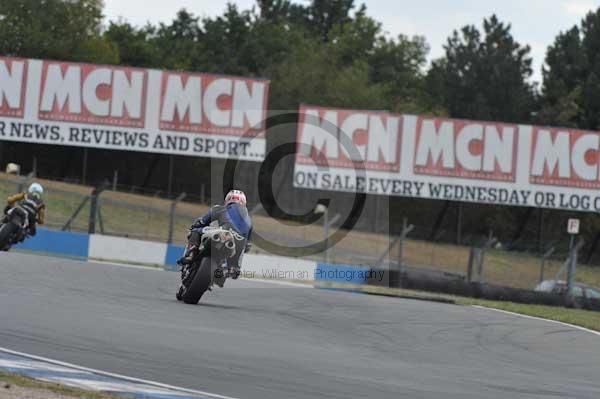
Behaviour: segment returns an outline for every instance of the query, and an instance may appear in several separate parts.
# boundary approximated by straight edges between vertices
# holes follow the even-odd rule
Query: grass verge
[[[466,306],[476,305],[484,307],[503,310],[530,316],[572,324],[592,330],[600,332],[600,312],[551,306],[523,304],[511,302],[495,301],[449,295],[404,289],[361,285],[352,285],[332,283],[320,283],[319,288],[339,289],[369,294],[403,298],[408,299],[423,300],[456,304]]]
[[[524,304],[509,302],[482,300],[470,298],[460,298],[457,303],[465,305],[478,305],[484,307],[498,309],[512,312],[561,322],[575,325],[600,332],[600,312],[586,310],[537,305]]]
[[[48,392],[68,398],[95,399],[117,399],[117,396],[96,392],[83,390],[78,388],[74,388],[54,383],[43,382],[27,377],[0,371],[0,390],[7,390],[11,389],[11,386],[15,386],[28,389],[29,390],[37,391],[39,395],[34,397],[45,397],[44,393],[48,393]]]

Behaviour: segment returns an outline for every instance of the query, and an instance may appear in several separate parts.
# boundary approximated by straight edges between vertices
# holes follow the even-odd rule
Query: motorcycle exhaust
[[[235,245],[233,241],[228,241],[225,243],[225,247],[230,250],[233,250],[235,247]]]
[[[221,241],[221,238],[219,233],[216,233],[212,235],[212,240],[217,243]]]

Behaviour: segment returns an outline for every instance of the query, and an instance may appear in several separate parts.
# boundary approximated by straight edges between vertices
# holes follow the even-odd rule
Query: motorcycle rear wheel
[[[187,304],[197,304],[203,295],[208,289],[211,283],[211,275],[213,267],[210,257],[206,257],[201,260],[201,263],[192,281],[187,288],[181,295],[183,302]]]

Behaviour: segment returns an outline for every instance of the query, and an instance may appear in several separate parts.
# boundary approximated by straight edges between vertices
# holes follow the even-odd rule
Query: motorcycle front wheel
[[[4,224],[0,227],[0,250],[4,251],[8,251],[10,247],[10,240],[14,233],[16,233],[19,227],[13,223],[8,222]]]

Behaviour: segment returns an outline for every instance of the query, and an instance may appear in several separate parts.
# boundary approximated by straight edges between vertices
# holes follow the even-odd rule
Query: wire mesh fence
[[[445,232],[417,225],[404,239],[383,232],[373,233],[357,230],[342,230],[343,239],[331,244],[326,255],[322,249],[310,252],[309,258],[332,263],[378,267],[405,267],[434,271],[465,279],[469,273],[469,264],[472,248],[479,248],[494,235],[465,235],[460,245],[416,238],[442,236]],[[162,242],[171,242],[181,245],[185,243],[187,232],[192,221],[206,212],[210,205],[194,202],[178,202],[153,196],[134,194],[126,189],[122,191],[105,190],[99,194],[95,220],[95,233]],[[554,240],[544,244],[543,249],[555,244],[557,248],[548,259],[544,258],[538,242],[521,243],[520,248],[530,248],[519,252],[507,250],[506,244],[496,242],[485,250],[479,281],[515,288],[532,289],[543,279],[564,278],[564,262],[567,257],[566,244]],[[53,229],[81,232],[89,232],[93,187],[53,181],[43,181],[47,208],[47,226]],[[263,210],[259,209],[253,216],[255,234],[262,237],[262,242],[275,243],[284,248],[302,248],[310,246],[326,237],[322,220],[307,225],[272,218]],[[0,175],[0,195],[5,197],[24,189],[28,182],[28,178],[9,175]],[[600,287],[600,268],[593,265],[579,265],[577,275],[578,281]],[[271,252],[271,247],[255,242],[254,250],[258,252]]]

